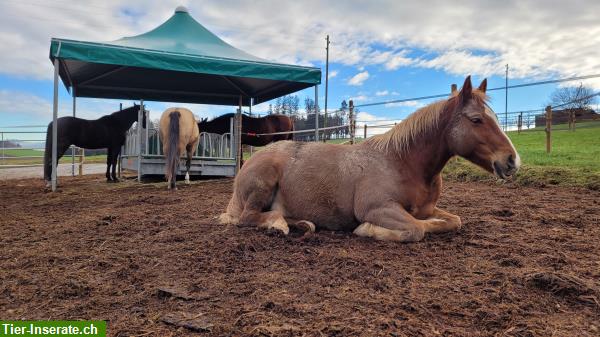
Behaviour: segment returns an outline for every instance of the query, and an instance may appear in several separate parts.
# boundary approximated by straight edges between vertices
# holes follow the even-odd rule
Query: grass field
[[[600,189],[600,122],[585,122],[577,124],[577,128],[575,132],[568,131],[568,125],[553,125],[552,140],[552,149],[550,154],[546,153],[546,135],[543,128],[530,129],[519,134],[515,131],[507,132],[521,157],[522,163],[522,169],[515,178],[515,182],[524,185],[568,185],[581,186],[596,190]],[[474,180],[491,179],[486,173],[464,160],[458,159],[452,161],[446,168],[444,172],[447,178],[470,181]]]

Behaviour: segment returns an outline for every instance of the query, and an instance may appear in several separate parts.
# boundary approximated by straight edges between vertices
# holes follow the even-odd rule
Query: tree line
[[[294,121],[295,130],[309,130],[315,128],[315,112],[319,111],[319,117],[318,122],[319,128],[344,125],[348,123],[348,103],[344,100],[340,103],[340,107],[331,111],[325,116],[324,111],[320,111],[320,107],[311,97],[305,97],[304,102],[304,111],[300,112],[300,100],[298,96],[294,95],[287,95],[276,99],[274,103],[269,105],[267,114],[278,114],[289,115]],[[327,139],[338,138],[347,138],[349,135],[349,130],[346,128],[327,130],[320,134]],[[296,140],[314,140],[314,133],[302,133],[294,135]],[[358,112],[356,108],[354,112]]]

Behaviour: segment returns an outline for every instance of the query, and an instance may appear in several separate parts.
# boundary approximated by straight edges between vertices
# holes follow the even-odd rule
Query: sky
[[[52,118],[52,65],[48,57],[51,37],[96,41],[110,41],[147,32],[169,18],[177,6],[184,5],[195,19],[230,44],[258,57],[278,62],[322,67],[325,82],[325,35],[331,35],[328,110],[338,109],[342,100],[353,99],[356,105],[383,101],[447,93],[452,83],[462,84],[466,75],[472,75],[475,86],[487,77],[488,88],[505,86],[505,65],[509,64],[509,84],[584,75],[600,74],[600,1],[384,1],[263,0],[253,1],[229,0],[208,1],[132,0],[74,1],[65,0],[0,0],[0,131],[9,126],[46,125]],[[558,86],[579,85],[580,81],[509,90],[508,111],[539,109],[547,103],[550,95]],[[410,101],[403,103],[361,108],[357,119],[376,123],[380,120],[398,120],[431,101]],[[78,99],[78,116],[93,119],[117,110],[120,102],[127,106],[133,102],[95,99]],[[154,119],[169,106],[188,106],[198,117],[213,117],[233,111],[232,107],[151,102],[147,105]],[[499,114],[505,110],[504,91],[490,92],[492,108]],[[61,85],[59,116],[70,115],[72,100]],[[582,83],[599,92],[600,79],[589,79]],[[314,97],[314,88],[297,93],[302,103],[305,97]],[[253,112],[267,112],[268,102],[253,107]],[[320,85],[319,104],[324,109],[324,85]]]

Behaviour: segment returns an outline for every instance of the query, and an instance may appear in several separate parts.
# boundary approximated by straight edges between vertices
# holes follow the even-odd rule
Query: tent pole
[[[235,127],[236,135],[235,133],[236,143],[236,165],[235,174],[237,175],[241,167],[241,163],[243,154],[241,141],[242,125],[242,94],[239,97],[239,103],[238,110],[236,114]]]
[[[73,117],[76,117],[76,90],[74,86],[72,88],[72,96],[73,100],[72,105],[72,113]],[[72,175],[74,178],[75,174],[75,162],[74,147],[71,147],[72,171]]]
[[[57,125],[58,103],[58,80],[60,63],[58,57],[55,57],[54,62],[54,77],[53,100],[53,116],[52,139],[52,170],[51,183],[52,191],[56,191],[57,187],[57,136]]]
[[[319,117],[318,98],[318,85],[315,85],[315,97],[314,101],[315,119],[315,141],[319,142],[319,130],[318,132],[319,126]]]
[[[138,144],[138,160],[137,164],[138,178],[137,177],[138,182],[141,182],[142,174],[141,170],[142,168],[141,162],[142,160],[142,148],[141,150],[142,144],[142,112],[144,108],[144,103],[143,99],[141,100],[140,101],[140,106],[138,112],[138,122],[137,126]]]

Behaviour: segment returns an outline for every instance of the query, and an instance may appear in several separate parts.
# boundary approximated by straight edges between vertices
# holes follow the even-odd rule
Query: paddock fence
[[[0,126],[0,169],[5,168],[35,167],[39,167],[43,166],[46,135],[46,130],[47,126],[32,125],[28,126],[25,125],[21,126]],[[71,157],[72,175],[82,175],[85,162],[85,149],[74,146],[70,146],[63,158]]]

